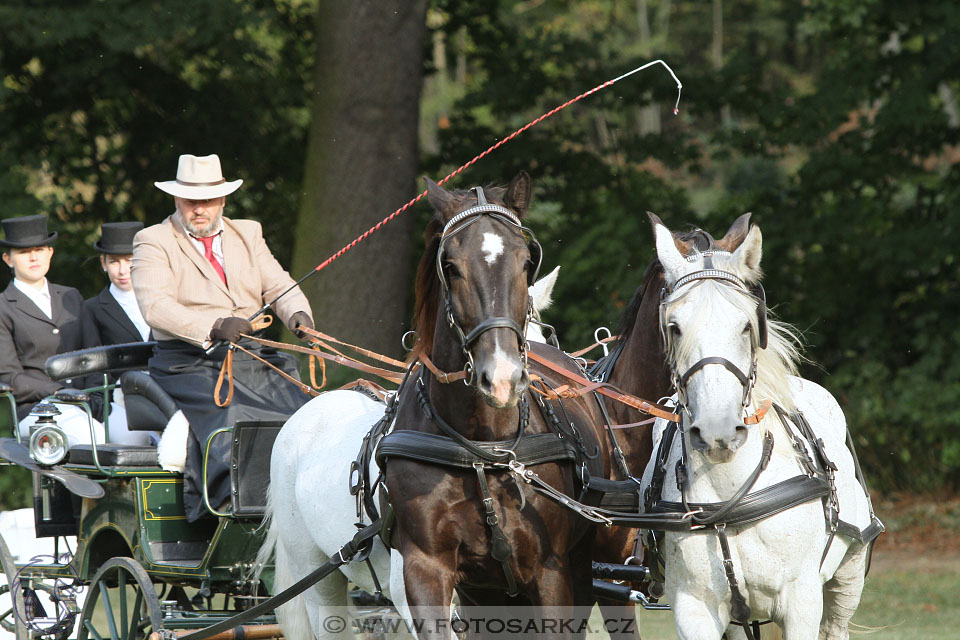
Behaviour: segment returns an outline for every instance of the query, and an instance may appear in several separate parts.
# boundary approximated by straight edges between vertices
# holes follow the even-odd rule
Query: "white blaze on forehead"
[[[492,265],[503,252],[504,247],[502,238],[498,234],[491,232],[484,232],[481,250],[485,255],[485,259],[488,265]]]

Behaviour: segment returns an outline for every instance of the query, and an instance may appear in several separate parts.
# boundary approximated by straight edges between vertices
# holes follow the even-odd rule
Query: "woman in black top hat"
[[[100,264],[111,282],[98,295],[85,301],[84,306],[87,311],[102,345],[121,344],[148,340],[150,330],[139,309],[132,286],[131,265],[133,249],[133,238],[144,225],[139,222],[118,222],[101,224],[101,238],[93,247],[100,252]]]
[[[1,220],[5,238],[0,243],[3,248],[2,258],[12,271],[13,279],[0,296],[0,380],[13,387],[21,433],[27,435],[34,418],[28,415],[34,405],[64,386],[83,387],[83,381],[54,381],[45,374],[45,362],[50,356],[97,345],[97,340],[85,327],[89,324],[81,320],[83,299],[76,289],[51,283],[46,277],[54,253],[53,244],[57,238],[57,232],[48,233],[46,215],[34,215]],[[67,435],[71,445],[90,442],[90,428],[86,413],[76,406],[58,405],[61,414],[56,420]],[[102,414],[102,397],[94,395],[91,399],[91,407],[96,417]],[[103,426],[95,421],[94,426],[98,442],[103,442]]]
[[[98,295],[83,302],[85,317],[101,345],[111,345],[145,341],[149,338],[150,329],[140,312],[132,286],[131,267],[134,235],[144,227],[141,222],[119,222],[101,224],[101,239],[92,246],[100,253],[100,264],[111,282]],[[144,445],[159,437],[151,432],[137,431],[128,431],[122,395],[119,389],[114,389],[109,420],[109,433],[111,442]]]

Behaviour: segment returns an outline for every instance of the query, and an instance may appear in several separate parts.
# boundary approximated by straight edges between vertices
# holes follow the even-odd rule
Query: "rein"
[[[565,385],[549,391],[536,390],[547,398],[575,398],[594,391],[647,414],[673,422],[678,422],[680,416],[644,399],[624,393],[608,383],[591,381],[586,378],[561,367],[531,352],[527,355],[531,360],[564,377],[580,385],[578,389]]]

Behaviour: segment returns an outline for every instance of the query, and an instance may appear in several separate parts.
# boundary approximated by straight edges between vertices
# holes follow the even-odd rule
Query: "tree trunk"
[[[641,135],[656,134],[661,133],[661,123],[660,106],[656,101],[639,109],[637,119],[637,125]],[[639,40],[645,54],[652,55],[653,49],[648,14],[648,8],[646,0],[637,0],[636,7]],[[645,97],[650,98],[652,94],[645,91]]]
[[[292,276],[304,275],[410,199],[417,191],[417,134],[427,0],[327,0],[319,4],[312,115]],[[401,352],[400,339],[409,322],[408,301],[412,297],[411,244],[414,237],[414,215],[407,210],[305,282],[303,288],[311,302],[318,329],[342,339],[395,357]]]
[[[723,5],[722,0],[713,0],[712,5],[713,29],[713,36],[711,49],[712,57],[712,65],[714,70],[719,71],[723,66]],[[721,106],[720,116],[721,122],[724,127],[729,127],[732,122],[732,115],[729,103]]]

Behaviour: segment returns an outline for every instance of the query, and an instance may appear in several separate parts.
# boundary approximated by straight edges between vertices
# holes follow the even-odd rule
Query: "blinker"
[[[758,346],[762,349],[766,349],[768,342],[767,316],[765,291],[760,283],[757,283],[751,287],[750,292],[758,301],[757,310]]]

